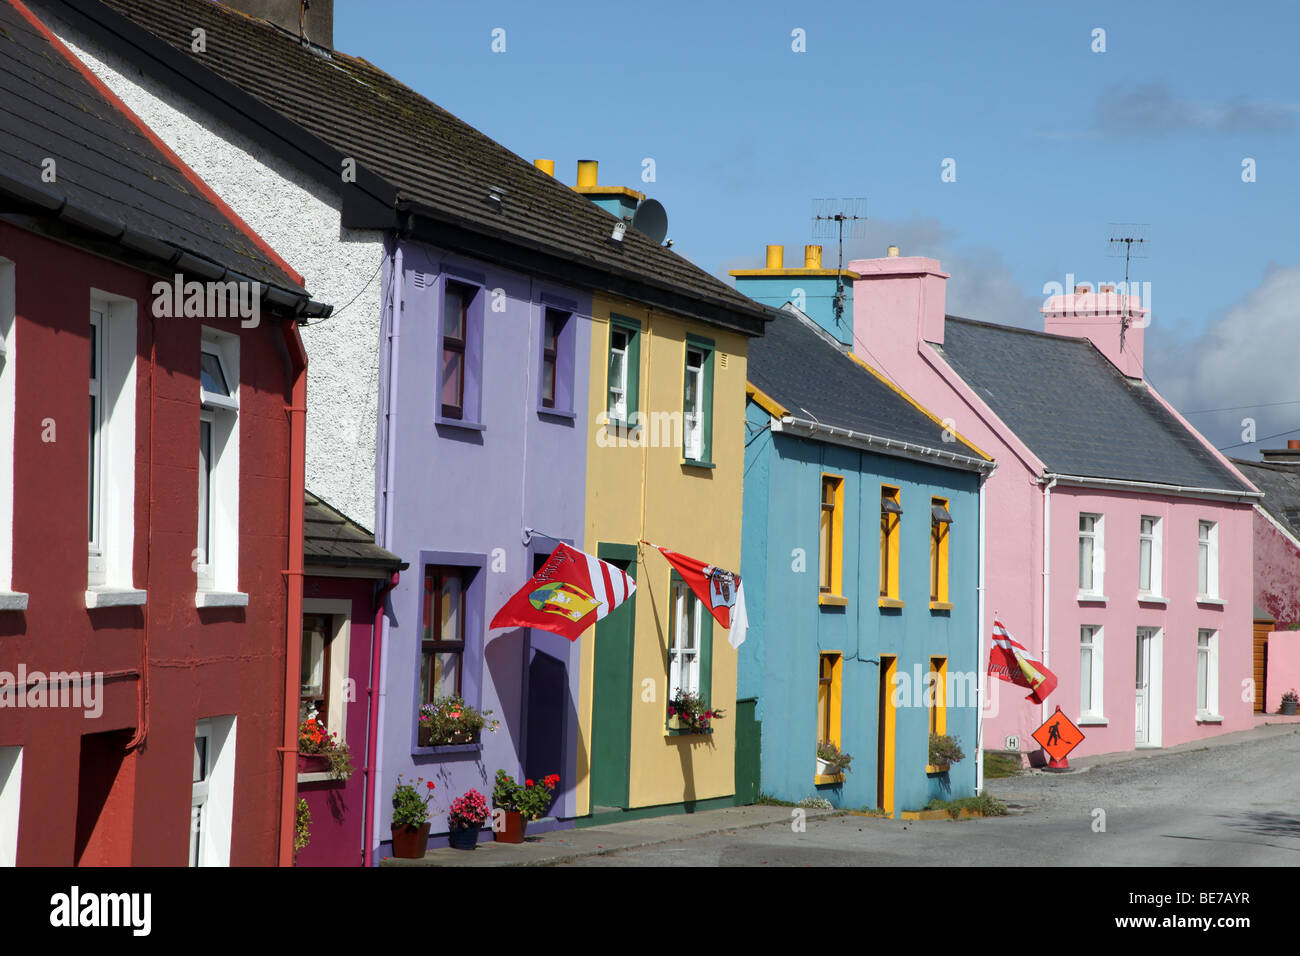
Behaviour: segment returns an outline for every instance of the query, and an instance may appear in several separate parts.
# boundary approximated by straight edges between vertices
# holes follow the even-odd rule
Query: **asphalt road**
[[[1001,866],[1300,866],[1300,730],[1206,749],[1141,757],[1065,774],[1035,773],[988,782],[988,791],[1012,807],[1015,815],[977,820],[905,822],[860,816],[844,816],[808,821],[803,833],[786,824],[737,831],[573,861],[566,866],[945,866],[978,865]]]

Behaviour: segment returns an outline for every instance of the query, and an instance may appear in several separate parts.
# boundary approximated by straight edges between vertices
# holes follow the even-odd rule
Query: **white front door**
[[[1136,727],[1135,742],[1139,744],[1149,743],[1150,734],[1150,685],[1152,630],[1145,628],[1140,628],[1137,633],[1136,650]]]

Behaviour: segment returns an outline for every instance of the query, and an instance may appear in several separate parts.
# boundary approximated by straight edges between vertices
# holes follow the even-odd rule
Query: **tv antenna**
[[[1125,260],[1124,299],[1124,313],[1121,320],[1120,339],[1120,349],[1124,349],[1126,331],[1131,321],[1130,306],[1131,301],[1130,282],[1130,263],[1132,258],[1146,258],[1149,241],[1147,237],[1148,224],[1122,223],[1111,223],[1109,227],[1108,244],[1108,256],[1117,258],[1123,256]]]
[[[840,199],[826,198],[813,200],[813,238],[838,239],[838,259],[834,303],[834,313],[837,324],[842,324],[845,299],[843,276],[843,244],[846,233],[850,239],[864,239],[866,219],[866,198],[860,197]]]

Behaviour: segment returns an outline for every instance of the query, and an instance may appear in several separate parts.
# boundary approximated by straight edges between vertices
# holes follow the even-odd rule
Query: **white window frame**
[[[669,693],[670,699],[679,689],[700,695],[700,669],[703,635],[703,608],[695,594],[684,581],[674,581],[673,586],[673,613],[669,647]],[[692,624],[694,647],[690,650],[685,649],[680,642],[689,620]]]
[[[16,863],[21,805],[21,790],[23,758],[23,748],[19,746],[0,747],[0,868],[15,867]]]
[[[1197,634],[1197,671],[1196,708],[1198,720],[1222,720],[1219,711],[1219,636],[1217,630],[1210,628],[1199,628]],[[1202,705],[1200,689],[1200,674],[1203,660],[1206,668],[1206,695]]]
[[[10,261],[0,257],[0,610],[26,610],[28,595],[12,591],[14,495],[16,366],[16,298],[15,265]],[[4,848],[0,846],[0,858]]]
[[[327,730],[337,734],[340,741],[347,743],[347,689],[349,685],[350,636],[351,628],[352,605],[350,601],[339,599],[303,599],[303,614],[329,615],[332,635],[327,640],[325,651],[329,660],[328,712],[325,716]],[[299,774],[300,781],[333,779],[330,772]]]
[[[1198,598],[1216,600],[1220,599],[1219,588],[1219,567],[1218,522],[1201,519],[1198,523]]]
[[[691,461],[700,461],[703,455],[703,416],[706,354],[705,350],[688,344],[686,349],[685,368],[685,375],[687,387],[684,392],[683,416],[684,441],[683,446],[684,458]],[[694,379],[694,408],[686,406],[685,396],[691,394],[690,384]],[[699,364],[695,366],[690,365],[692,352],[699,356]]]
[[[1161,517],[1149,515],[1141,515],[1139,519],[1139,574],[1138,589],[1140,597],[1161,597],[1163,593],[1163,525]],[[1143,542],[1149,545],[1150,562],[1148,588],[1143,589],[1141,585],[1142,565],[1141,551]],[[1149,534],[1141,529],[1143,521],[1152,521],[1152,529]]]
[[[95,469],[88,468],[88,510],[92,501],[98,503],[98,520],[92,533],[88,533],[88,553],[86,603],[87,608],[145,604],[147,593],[133,586],[134,543],[137,305],[134,300],[91,289],[89,324],[97,328],[97,405],[99,426]]]
[[[1104,722],[1104,651],[1103,627],[1094,625],[1080,625],[1080,713],[1081,721]],[[1088,672],[1090,695],[1088,700],[1083,699],[1082,677],[1085,668]]]
[[[203,327],[200,346],[201,352],[217,359],[230,392],[229,397],[204,390],[199,377],[199,423],[208,422],[211,436],[210,471],[207,481],[208,554],[199,549],[199,521],[204,512],[201,501],[196,505],[195,550],[197,583],[195,603],[197,607],[230,606],[248,606],[248,595],[239,590],[240,408],[240,336]]]
[[[1104,596],[1104,516],[1099,513],[1079,513],[1080,525],[1084,519],[1092,519],[1093,524],[1091,530],[1080,529],[1078,533],[1079,547],[1079,563],[1078,592],[1080,597],[1097,598]],[[1091,565],[1091,588],[1085,588],[1084,583],[1083,541],[1090,540],[1092,544]]]
[[[203,781],[192,782],[192,793],[189,862],[190,866],[229,866],[233,815],[233,801],[236,749],[236,717],[232,715],[199,720],[195,729],[195,741],[201,738],[207,741],[207,762]],[[196,765],[198,756],[196,747],[194,754]]]
[[[609,351],[611,355],[619,355],[619,385],[615,387],[612,374],[607,383],[607,395],[608,415],[613,421],[622,423],[627,421],[628,354],[632,333],[626,329],[611,325]],[[614,345],[614,335],[623,335],[624,345],[621,349]],[[616,403],[608,399],[616,393],[619,397]]]

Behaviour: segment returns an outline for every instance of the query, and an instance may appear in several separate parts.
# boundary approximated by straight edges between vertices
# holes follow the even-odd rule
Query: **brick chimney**
[[[942,271],[938,260],[924,257],[902,257],[897,246],[889,246],[886,257],[851,261],[847,267],[858,276],[853,284],[854,332],[858,339],[875,350],[890,342],[900,342],[914,353],[920,341],[943,344],[947,273]]]
[[[281,28],[294,36],[326,49],[333,49],[333,0],[220,0],[224,5],[253,17],[265,20]]]
[[[1149,323],[1149,309],[1143,308],[1139,296],[1118,294],[1113,285],[1104,285],[1095,293],[1088,285],[1077,285],[1072,293],[1051,296],[1043,308],[1045,332],[1054,334],[1088,339],[1127,377],[1141,379],[1143,375],[1144,330]]]

